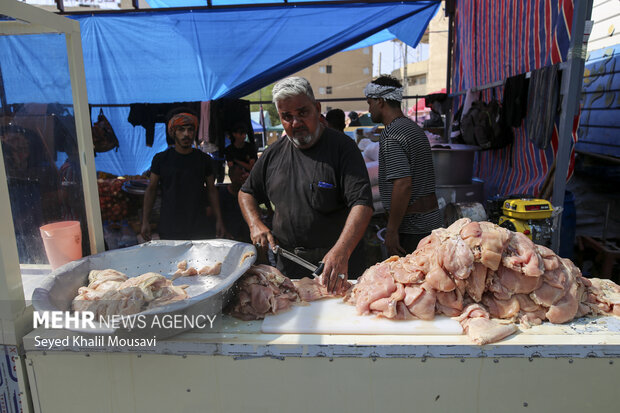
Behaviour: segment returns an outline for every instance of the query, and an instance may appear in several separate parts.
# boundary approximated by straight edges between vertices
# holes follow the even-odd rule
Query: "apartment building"
[[[323,113],[336,107],[345,111],[367,111],[367,105],[363,95],[363,89],[372,79],[372,47],[367,47],[338,53],[296,73],[291,76],[302,76],[309,80],[313,88],[317,100],[340,98],[362,98],[358,101],[348,101],[322,102]]]
[[[428,59],[408,64],[393,71],[391,74],[400,80],[405,84],[404,80],[405,76],[407,87],[405,91],[405,96],[422,95],[438,92],[442,89],[446,88],[447,72],[448,38],[448,17],[446,17],[442,7],[437,14],[431,21],[421,43],[428,44]],[[414,103],[409,103],[410,107]]]

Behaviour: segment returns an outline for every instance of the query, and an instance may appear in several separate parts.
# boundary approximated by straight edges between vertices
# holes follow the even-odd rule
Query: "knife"
[[[277,245],[276,245],[274,249],[274,253],[282,256],[292,261],[301,266],[305,267],[311,271],[314,278],[318,278],[321,274],[325,264],[321,262],[319,266],[317,266],[286,250]]]

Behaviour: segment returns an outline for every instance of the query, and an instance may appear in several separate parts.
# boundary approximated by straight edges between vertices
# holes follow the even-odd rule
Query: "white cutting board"
[[[386,335],[459,335],[463,333],[461,325],[457,321],[444,316],[436,316],[433,321],[415,320],[404,321],[381,318],[372,315],[364,316],[358,315],[354,306],[343,303],[341,298],[319,300],[312,302],[307,306],[294,305],[292,309],[279,314],[266,316],[262,324],[261,331],[265,333],[322,334],[363,334]]]

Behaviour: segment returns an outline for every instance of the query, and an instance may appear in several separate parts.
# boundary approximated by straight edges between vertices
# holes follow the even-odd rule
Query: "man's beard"
[[[314,135],[308,132],[303,135],[299,133],[294,133],[293,136],[289,136],[289,138],[296,147],[306,147],[315,141],[320,135],[322,128],[318,127],[315,130]]]

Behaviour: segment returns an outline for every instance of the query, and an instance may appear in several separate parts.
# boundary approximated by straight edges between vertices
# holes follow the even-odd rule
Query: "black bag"
[[[483,150],[504,148],[513,142],[513,136],[512,129],[505,124],[502,112],[502,107],[494,97],[489,103],[479,101],[473,102],[469,111],[463,117],[461,121],[461,126],[463,138],[466,144],[480,146]]]
[[[119,147],[119,142],[109,122],[103,113],[103,109],[100,109],[100,113],[97,122],[93,123],[92,130],[93,144],[95,153],[99,153],[106,152]]]

